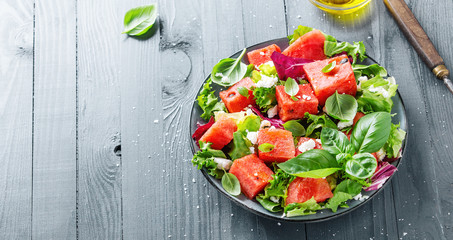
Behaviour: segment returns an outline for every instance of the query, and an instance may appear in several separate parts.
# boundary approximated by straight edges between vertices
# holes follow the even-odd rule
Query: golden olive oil
[[[345,14],[353,12],[358,10],[367,5],[371,0],[310,0],[311,2],[319,8],[325,11],[335,14]]]

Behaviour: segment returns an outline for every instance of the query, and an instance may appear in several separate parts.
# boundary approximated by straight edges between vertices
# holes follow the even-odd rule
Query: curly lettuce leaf
[[[258,87],[253,89],[253,93],[256,103],[260,109],[264,112],[265,112],[276,105],[277,104],[276,95],[276,89],[275,87],[269,88]]]
[[[365,75],[366,76],[370,78],[372,78],[376,76],[386,77],[388,73],[387,74],[387,70],[383,67],[377,64],[368,65],[354,64],[352,65],[354,73],[354,74],[357,80],[360,77]]]
[[[361,80],[358,86],[362,93],[357,100],[358,104],[358,111],[362,112],[366,114],[374,112],[378,112],[382,111],[390,113],[393,106],[393,102],[391,98],[396,95],[398,85],[394,81],[392,77],[385,79],[381,76],[377,76],[367,80]]]
[[[296,177],[286,173],[282,170],[277,168],[273,168],[277,170],[275,170],[275,174],[272,175],[273,179],[269,181],[269,183],[264,190],[264,194],[259,194],[256,199],[264,208],[272,212],[278,212],[283,210],[284,208],[287,195],[287,190],[288,186]]]
[[[202,169],[204,167],[209,175],[213,176],[218,179],[222,178],[224,171],[217,169],[217,163],[215,163],[214,158],[217,157],[222,158],[226,158],[226,155],[220,150],[216,150],[211,148],[212,143],[208,142],[209,143],[205,143],[200,141],[199,143],[200,147],[200,151],[197,152],[193,157],[192,162],[195,167],[196,165],[198,170]]]
[[[387,141],[384,146],[384,149],[387,154],[388,159],[389,158],[395,158],[399,156],[399,153],[402,146],[402,143],[405,137],[406,133],[405,131],[399,128],[400,124],[394,125],[396,124],[392,124],[391,126],[391,130],[390,135]]]
[[[311,31],[315,29],[310,27],[299,25],[297,29],[294,30],[293,34],[288,36],[289,44],[291,44],[298,39],[298,38]]]
[[[335,55],[345,53],[349,56],[352,57],[353,61],[352,63],[356,63],[356,62],[358,58],[361,62],[362,61],[366,58],[367,58],[365,54],[366,51],[363,42],[359,41],[360,42],[353,42],[353,44],[351,44],[347,42],[339,42],[334,38],[330,36],[328,39],[327,37],[324,43],[324,52],[326,56],[331,57]]]
[[[316,211],[321,209],[322,207],[318,204],[314,198],[313,196],[311,199],[303,203],[292,203],[285,207],[284,212],[287,217],[303,216],[304,215],[316,214]]]
[[[201,116],[204,120],[208,121],[215,111],[227,111],[223,102],[219,101],[217,97],[214,94],[215,91],[212,91],[212,89],[210,85],[213,81],[210,79],[204,84],[203,89],[200,93],[197,98],[198,105],[200,106],[203,111],[203,115],[202,113]]]
[[[336,129],[337,129],[337,125],[325,114],[320,115],[316,115],[307,113],[306,112],[304,118],[306,118],[308,123],[310,123],[310,125],[306,128],[306,132],[305,137],[310,137],[319,138],[320,132],[315,132],[317,129],[325,127]]]

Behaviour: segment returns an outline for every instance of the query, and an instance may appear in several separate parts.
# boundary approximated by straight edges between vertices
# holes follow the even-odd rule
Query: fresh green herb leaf
[[[334,212],[336,212],[339,206],[340,207],[348,207],[345,203],[346,201],[351,199],[355,196],[360,193],[362,189],[362,185],[355,181],[350,179],[346,179],[339,184],[338,185],[333,192],[334,196],[328,200],[327,205],[326,203],[325,207],[330,209]]]
[[[293,133],[291,134],[294,136],[300,137],[298,136],[304,136],[305,134],[305,128],[296,120],[292,120],[285,122],[283,125],[284,129],[289,131]]]
[[[212,91],[212,89],[210,85],[211,83],[211,79],[210,79],[204,84],[203,89],[198,96],[197,99],[198,104],[203,111],[203,115],[202,113],[201,116],[202,118],[207,121],[212,116],[215,111],[226,111],[225,105],[220,101],[218,101],[218,99],[214,94],[215,91]]]
[[[299,100],[297,97],[293,96],[291,96],[291,99],[296,102]]]
[[[320,128],[327,127],[336,129],[338,127],[337,126],[328,116],[324,114],[320,115],[315,115],[307,113],[306,112],[304,118],[306,118],[308,123],[310,123],[310,125],[306,128],[306,132],[305,136],[318,138],[314,132],[315,130]]]
[[[340,183],[337,186],[334,191],[334,193],[338,192],[342,192],[350,194],[353,196],[355,196],[360,193],[362,189],[362,185],[355,181],[350,179],[345,179],[347,180],[344,180]]]
[[[124,31],[122,32],[132,36],[139,36],[145,34],[154,24],[156,20],[157,16],[157,9],[156,5],[152,4],[150,5],[137,7],[129,10],[125,15],[124,20]]]
[[[194,166],[197,166],[197,169],[201,170],[199,169],[205,168],[208,174],[215,177],[215,178],[219,179],[223,176],[224,172],[218,169],[217,168],[217,163],[215,163],[214,159],[215,157],[222,158],[226,158],[225,154],[220,150],[216,150],[211,148],[212,143],[206,143],[199,141],[200,147],[200,151],[197,152],[193,157],[192,162]]]
[[[361,118],[356,124],[352,132],[351,138],[351,142],[358,154],[366,152],[370,153],[377,152],[381,148],[382,148],[387,141],[389,137],[391,128],[391,115],[386,112],[377,112],[368,114]]]
[[[255,66],[253,64],[249,64],[247,67],[247,71],[245,75],[243,76],[246,77],[252,77],[253,74],[252,74],[255,69]]]
[[[291,217],[315,214],[318,209],[319,211],[322,207],[318,204],[314,198],[313,196],[311,199],[303,203],[292,203],[285,207],[284,212],[287,217]]]
[[[387,76],[387,72],[385,68],[377,64],[367,65],[353,64],[355,65],[352,65],[354,73],[359,73],[356,75],[356,79],[361,76],[365,75],[371,78],[376,76],[385,77]]]
[[[288,36],[289,43],[290,45],[296,40],[300,37],[309,32],[315,29],[312,29],[314,28],[299,25],[297,29],[295,29],[293,34]]]
[[[226,171],[221,180],[222,185],[225,190],[225,191],[234,196],[236,196],[240,195],[241,191],[241,189],[239,181],[236,176],[231,173],[226,173]]]
[[[399,153],[402,146],[402,143],[405,137],[406,133],[405,131],[399,128],[400,124],[394,125],[396,124],[392,124],[391,127],[390,135],[387,141],[384,146],[384,149],[387,154],[388,158],[395,158],[399,156]]]
[[[331,212],[336,212],[338,208],[338,207],[342,206],[349,207],[346,205],[344,205],[345,202],[353,198],[353,196],[347,193],[341,192],[336,192],[338,193],[334,193],[333,197],[329,199],[325,207],[330,209],[333,211]]]
[[[336,160],[330,153],[324,150],[318,149],[312,149],[301,154],[285,162],[278,164],[278,166],[284,171],[289,174],[300,177],[321,178],[332,174],[341,169]]]
[[[353,147],[345,134],[335,129],[324,127],[321,132],[321,140],[323,149],[327,151],[331,154],[335,156],[341,153],[352,154],[354,154],[355,150],[354,151]]]
[[[240,94],[245,97],[248,98],[249,96],[249,90],[247,88],[243,87],[238,87],[237,89],[239,93]]]
[[[331,37],[324,42],[324,52],[326,56],[331,57],[337,54],[341,53],[346,52],[349,57],[350,55],[353,59],[353,63],[356,63],[358,57],[360,61],[362,61],[366,58],[365,51],[365,47],[362,41],[351,44],[347,42],[337,42],[335,38]]]
[[[369,153],[360,153],[353,156],[352,155],[352,159],[348,160],[345,165],[345,172],[350,175],[359,179],[364,179],[368,178],[372,176],[376,169],[377,165],[376,158],[375,160],[374,156]]]
[[[333,70],[336,66],[336,61],[333,61],[331,62],[325,66],[322,70],[323,73],[327,73]]]
[[[245,76],[248,71],[248,66],[241,62],[246,50],[245,48],[237,59],[227,58],[220,60],[214,67],[211,74],[211,78],[213,82],[222,86],[230,86],[238,82]]]
[[[332,117],[341,121],[349,121],[353,120],[357,112],[358,105],[356,100],[353,96],[346,94],[338,94],[338,91],[337,91],[327,99],[325,105],[327,114]]]
[[[275,146],[269,143],[264,143],[260,145],[259,144],[258,149],[262,152],[269,152],[273,150]]]
[[[237,131],[233,133],[233,141],[228,145],[231,149],[228,153],[232,160],[234,160],[245,156],[251,154],[250,149],[252,145],[248,139],[244,136],[242,132],[238,131]]]
[[[259,88],[254,88],[253,93],[256,103],[260,109],[264,112],[268,110],[277,104],[276,97],[276,89],[275,87],[269,88],[257,87]]]
[[[299,86],[295,80],[291,78],[288,78],[285,83],[284,89],[286,93],[292,97],[294,97],[299,91]]]
[[[246,131],[253,132],[255,132],[259,130],[261,122],[261,119],[256,115],[253,114],[246,117],[239,121],[238,125],[237,123],[238,129],[238,131],[240,131],[245,135],[246,135]]]

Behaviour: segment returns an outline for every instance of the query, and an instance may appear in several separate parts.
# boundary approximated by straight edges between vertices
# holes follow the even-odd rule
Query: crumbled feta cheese
[[[260,55],[265,55],[265,53],[263,52],[259,52]]]
[[[224,170],[229,170],[233,162],[231,160],[223,158],[219,158],[215,157],[214,160],[215,163],[217,163],[217,169],[221,170],[226,169]]]
[[[279,203],[279,197],[274,196],[270,196],[270,198],[269,198],[272,202],[277,203]]]
[[[275,107],[270,108],[267,112],[268,117],[271,118],[272,118],[277,115],[277,105],[273,106]]]
[[[302,95],[302,99],[307,100],[308,101],[312,99],[311,97],[306,95]]]
[[[322,143],[321,139],[316,139],[314,140],[320,144],[322,144]]]
[[[395,85],[396,83],[395,78],[393,77],[389,77],[386,79],[388,83],[389,82],[391,84]]]
[[[248,132],[247,135],[247,139],[249,139],[252,144],[256,144],[257,143],[258,133],[259,132]]]
[[[383,88],[383,86],[374,87],[374,84],[367,89],[371,92],[379,93],[385,98],[389,98],[390,96],[387,90]]]
[[[272,126],[271,125],[271,123],[267,120],[263,120],[262,122],[261,120],[260,129],[264,128]]]
[[[256,87],[270,88],[274,86],[278,82],[278,78],[276,77],[270,77],[263,74],[261,76],[261,80],[260,80],[256,83]]]
[[[362,195],[360,192],[359,194],[353,197],[354,199],[359,201],[363,201],[369,198],[370,197],[366,195]]]
[[[225,83],[229,83],[230,81],[230,79],[226,76],[225,76],[221,73],[216,73],[215,75],[216,77],[220,77],[221,78],[221,82]]]
[[[246,115],[249,116],[253,114],[254,114],[253,111],[249,108],[247,108],[246,111]]]
[[[275,126],[272,126],[268,129],[276,129]]]
[[[357,87],[357,90],[361,90],[361,84],[366,81],[368,81],[368,77],[366,76],[362,76],[358,78],[358,81],[359,83]]]
[[[381,161],[385,158],[386,154],[385,150],[382,148],[377,152],[376,153],[376,154],[378,158],[379,161]]]
[[[255,153],[255,149],[252,145],[252,147],[249,147],[250,153],[253,154]]]
[[[345,128],[353,125],[353,121],[351,120],[352,121],[342,122],[344,121],[339,121],[337,125],[339,129],[343,129]]]
[[[299,151],[302,152],[302,153],[315,148],[316,144],[312,139],[309,140],[300,144],[300,146],[298,148]]]

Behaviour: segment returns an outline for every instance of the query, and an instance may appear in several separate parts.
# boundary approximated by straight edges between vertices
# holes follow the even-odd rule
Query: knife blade
[[[448,78],[449,74],[449,70],[447,69],[443,60],[424,30],[407,5],[404,0],[382,0],[396,21],[398,25],[408,40],[425,63],[432,71],[435,76],[440,80],[442,80],[451,93],[453,94],[453,86],[452,81]]]

